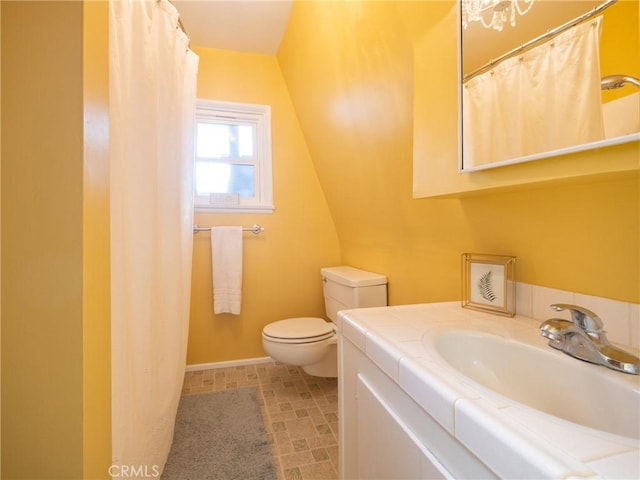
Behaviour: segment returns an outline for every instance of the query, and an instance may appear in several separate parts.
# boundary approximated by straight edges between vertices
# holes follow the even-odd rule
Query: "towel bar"
[[[257,224],[254,224],[250,227],[242,227],[243,232],[244,231],[249,231],[256,235],[264,231],[264,227],[261,226]],[[201,227],[194,223],[193,228],[193,233],[196,234],[201,231],[210,231],[211,227]]]

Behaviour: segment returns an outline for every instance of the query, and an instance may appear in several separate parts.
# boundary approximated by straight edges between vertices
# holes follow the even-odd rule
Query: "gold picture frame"
[[[515,267],[516,257],[511,256],[463,253],[462,258],[462,307],[477,310],[485,311],[506,316],[513,317],[516,312],[516,300]]]

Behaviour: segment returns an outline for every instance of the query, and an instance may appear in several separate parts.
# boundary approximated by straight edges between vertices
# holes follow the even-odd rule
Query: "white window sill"
[[[194,205],[194,213],[248,213],[271,214],[275,211],[275,207],[271,205],[263,206],[250,205],[244,206],[235,206],[223,205],[219,206],[211,205]]]

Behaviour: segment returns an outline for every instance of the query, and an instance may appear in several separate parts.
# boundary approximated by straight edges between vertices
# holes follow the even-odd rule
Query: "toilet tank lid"
[[[362,287],[367,286],[382,285],[387,283],[387,278],[383,275],[362,270],[348,266],[337,266],[335,267],[329,267],[321,268],[321,273],[323,277],[343,285],[354,287]]]

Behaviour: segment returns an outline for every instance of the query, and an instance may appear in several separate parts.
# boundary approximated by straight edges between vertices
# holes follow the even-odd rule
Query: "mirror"
[[[633,0],[564,1],[550,0],[461,0],[459,4],[460,36],[460,135],[461,141],[459,171],[466,172],[498,167],[610,145],[640,140],[640,62],[638,2]],[[601,85],[602,79],[615,75],[625,76],[611,82],[608,90]],[[472,11],[473,5],[485,5],[481,12]],[[492,16],[499,19],[491,26]],[[500,26],[500,16],[506,21]]]

